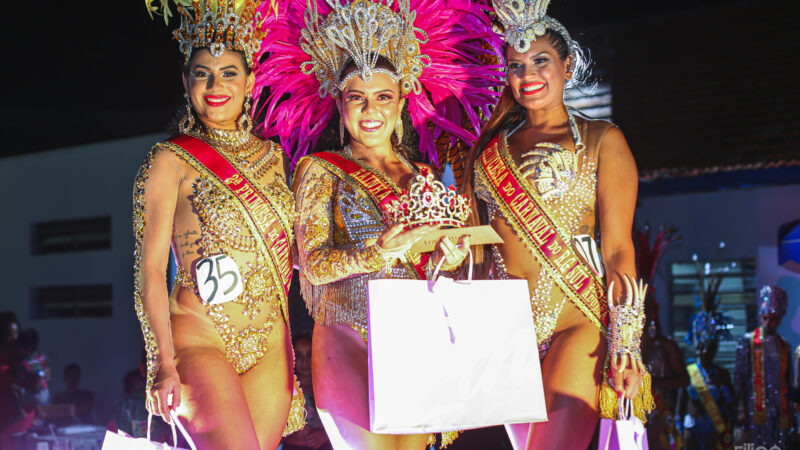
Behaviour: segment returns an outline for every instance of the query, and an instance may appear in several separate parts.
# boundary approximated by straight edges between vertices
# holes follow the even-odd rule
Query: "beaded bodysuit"
[[[612,124],[602,121],[588,121],[584,119],[571,117],[573,134],[576,150],[566,149],[556,144],[546,143],[537,144],[534,149],[523,154],[521,163],[518,167],[525,180],[539,195],[542,200],[541,208],[566,236],[585,235],[596,237],[596,183],[597,157],[599,138],[591,140],[590,147],[584,146],[582,136],[586,136],[590,126],[601,135]],[[531,256],[529,266],[534,268],[534,273],[528,279],[531,292],[531,304],[541,358],[545,357],[560,314],[567,298],[550,273],[542,270],[536,259]],[[489,222],[503,215],[502,209],[496,204],[489,190],[489,183],[480,172],[476,170],[474,182],[476,196],[486,204]],[[494,244],[491,248],[490,276],[495,279],[508,279],[501,250]],[[500,137],[500,142],[506,142],[505,130]],[[583,304],[575,304],[586,313]]]
[[[374,244],[377,238],[386,228],[382,215],[370,198],[316,162],[311,162],[298,181],[296,200],[298,215],[296,230],[300,264],[300,279],[302,291],[307,307],[316,323],[327,325],[347,323],[367,341],[367,284],[370,279],[406,279],[411,277],[407,270],[399,264],[394,265],[387,273],[384,269],[385,261]],[[399,188],[390,180],[379,174],[398,193]],[[408,168],[415,174],[417,169],[407,162]]]
[[[398,262],[387,270],[385,260],[375,245],[376,238],[386,229],[382,214],[366,193],[348,183],[317,162],[311,162],[297,180],[296,197],[298,215],[296,225],[297,244],[300,262],[300,280],[302,292],[308,309],[316,323],[324,325],[347,324],[357,332],[366,343],[368,339],[367,300],[368,281],[374,279],[410,279],[415,276],[405,267]],[[441,445],[445,447],[455,440],[459,431],[442,432]],[[362,165],[366,169],[381,177],[397,194],[401,189],[387,177]],[[414,176],[419,172],[415,166],[401,157],[402,161]],[[348,149],[339,154],[361,165],[349,155]],[[428,445],[435,444],[435,435],[430,435]]]
[[[204,306],[206,313],[224,343],[226,357],[238,374],[250,369],[266,354],[270,334],[276,321],[285,321],[288,325],[288,307],[282,281],[275,276],[274,263],[267,249],[264,237],[248,217],[243,202],[212,173],[188,152],[175,144],[164,142],[155,145],[145,160],[136,179],[134,193],[134,229],[136,242],[135,263],[135,298],[137,314],[141,322],[148,354],[148,390],[153,381],[157,350],[141,301],[141,249],[143,232],[145,227],[145,188],[153,158],[160,152],[171,152],[200,172],[192,184],[192,194],[188,198],[199,222],[198,259],[223,253],[234,260],[241,276],[244,291],[230,302],[212,305],[200,300],[195,278],[183,268],[181,261],[177,261],[175,284],[191,290]],[[251,180],[259,180],[279,162],[280,146],[268,141],[262,141],[250,133],[210,130],[194,136],[208,143],[236,167],[240,173]],[[275,205],[271,212],[279,221],[291,243],[295,216],[293,196],[282,178],[277,177],[265,184],[256,182],[250,183]],[[287,430],[303,426],[302,394],[295,393]],[[176,302],[179,289],[174,289],[170,299],[170,314],[182,313],[182,306]]]

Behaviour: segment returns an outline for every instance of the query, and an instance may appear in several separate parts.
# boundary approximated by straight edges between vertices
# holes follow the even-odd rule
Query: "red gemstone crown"
[[[434,175],[428,169],[422,169],[421,173],[414,178],[409,187],[408,191],[404,190],[399,198],[388,203],[384,209],[384,213],[391,224],[403,224],[407,229],[422,225],[441,225],[455,227],[463,227],[471,212],[470,202],[466,196],[458,194],[453,186],[445,187],[442,182],[435,180]]]

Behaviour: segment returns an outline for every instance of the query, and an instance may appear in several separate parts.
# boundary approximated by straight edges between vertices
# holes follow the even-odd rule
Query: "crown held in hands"
[[[399,198],[387,204],[384,212],[389,222],[393,224],[402,224],[406,230],[423,225],[437,225],[463,228],[471,212],[470,202],[466,196],[458,194],[453,186],[447,187],[441,182],[435,179],[433,174],[427,168],[423,168],[410,184],[408,192],[404,190]]]

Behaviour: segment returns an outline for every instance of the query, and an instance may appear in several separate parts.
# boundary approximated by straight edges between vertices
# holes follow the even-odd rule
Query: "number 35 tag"
[[[236,299],[243,291],[243,285],[238,266],[232,258],[224,254],[217,254],[199,260],[195,267],[196,277],[199,294],[203,301],[213,305],[228,302]]]

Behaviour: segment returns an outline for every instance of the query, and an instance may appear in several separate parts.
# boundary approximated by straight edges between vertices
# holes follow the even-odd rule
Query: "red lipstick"
[[[227,103],[231,98],[230,96],[222,95],[207,95],[203,97],[203,98],[206,103],[210,106],[215,107],[220,107]]]
[[[544,89],[546,83],[540,82],[532,82],[524,84],[520,87],[522,94],[527,96],[529,95],[533,95],[539,92]]]

